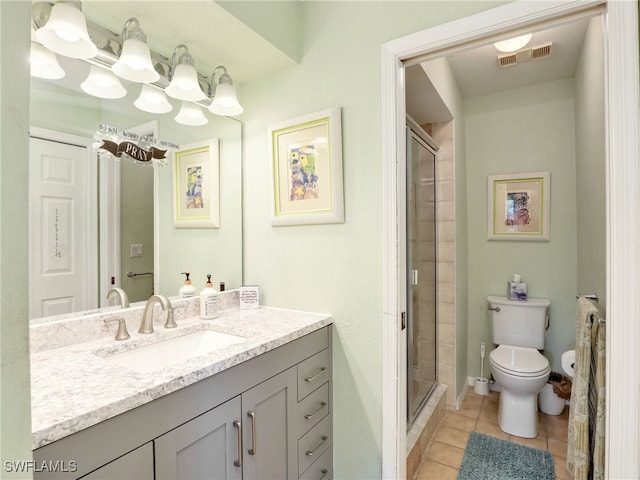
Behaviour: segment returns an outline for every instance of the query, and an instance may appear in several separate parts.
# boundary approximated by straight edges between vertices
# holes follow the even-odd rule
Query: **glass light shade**
[[[204,115],[200,106],[189,102],[183,101],[179,112],[175,118],[176,122],[184,125],[193,126],[199,126],[204,125],[208,123],[208,119]]]
[[[207,98],[206,94],[202,91],[197,78],[197,72],[193,66],[185,64],[180,64],[176,66],[170,85],[165,89],[165,93],[171,97],[181,100],[190,101],[199,101]]]
[[[172,110],[173,106],[168,101],[165,95],[161,90],[145,84],[143,83],[139,97],[134,101],[134,105],[140,110],[151,113],[166,113]]]
[[[62,79],[65,75],[65,71],[60,65],[54,52],[37,43],[32,42],[31,47],[30,59],[31,69],[31,76],[46,79]]]
[[[43,45],[54,52],[68,57],[85,59],[95,57],[98,52],[96,45],[92,42],[87,31],[86,20],[82,12],[74,6],[66,3],[57,3],[52,7],[49,19],[46,24],[35,32],[36,39]]]
[[[236,96],[235,90],[232,84],[226,83],[221,83],[216,88],[215,94],[212,103],[209,108],[211,112],[218,115],[229,116],[238,115],[243,112],[243,108],[239,103]]]
[[[494,43],[495,48],[501,52],[507,53],[514,52],[519,50],[528,44],[532,37],[532,34],[527,34],[520,36],[516,37],[506,40]]]
[[[123,98],[127,93],[127,90],[123,87],[118,78],[110,71],[95,66],[91,66],[90,72],[86,80],[81,83],[82,90],[89,94],[100,98],[111,99]]]
[[[111,67],[113,72],[120,77],[133,82],[146,83],[156,82],[160,77],[159,73],[154,69],[151,59],[149,49],[146,43],[136,38],[129,38],[124,43],[121,54],[117,62]]]

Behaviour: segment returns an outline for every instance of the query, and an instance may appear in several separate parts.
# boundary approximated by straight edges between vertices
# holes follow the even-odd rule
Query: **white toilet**
[[[489,296],[488,300],[492,321],[493,341],[497,346],[490,354],[490,366],[494,379],[501,389],[498,416],[499,426],[504,432],[524,438],[535,438],[538,432],[537,394],[545,386],[550,374],[550,366],[548,361],[538,350],[544,349],[547,324],[547,310],[551,302],[546,299],[530,299],[526,301],[512,301],[505,297]]]

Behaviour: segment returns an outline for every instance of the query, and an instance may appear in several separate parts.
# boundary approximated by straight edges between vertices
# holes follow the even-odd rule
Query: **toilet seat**
[[[521,377],[537,377],[544,375],[550,371],[550,366],[548,361],[538,350],[531,348],[506,345],[500,345],[490,353],[490,362],[494,368],[498,369],[506,374]]]

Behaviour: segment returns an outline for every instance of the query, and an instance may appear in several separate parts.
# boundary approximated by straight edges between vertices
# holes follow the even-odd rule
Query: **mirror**
[[[235,119],[207,114],[208,125],[196,127],[180,125],[173,120],[181,105],[172,98],[173,112],[159,115],[144,112],[132,106],[140,91],[140,84],[123,84],[129,91],[124,98],[116,100],[99,99],[86,94],[77,87],[86,77],[89,68],[87,64],[58,56],[68,75],[61,82],[31,78],[30,124],[40,137],[58,132],[64,138],[84,139],[96,165],[86,187],[90,199],[88,221],[70,223],[80,229],[96,252],[92,262],[87,262],[89,303],[80,306],[76,301],[51,302],[39,309],[31,307],[33,318],[106,306],[106,292],[110,286],[120,286],[128,293],[131,302],[148,298],[153,292],[175,297],[184,282],[183,272],[189,272],[197,292],[204,288],[207,274],[212,274],[215,286],[224,281],[227,289],[236,288],[242,284],[242,246],[241,123]],[[90,145],[100,123],[126,130],[139,128],[178,145],[191,145],[217,139],[219,148],[219,186],[220,228],[175,228],[173,220],[174,190],[173,155],[168,155],[166,167],[150,167],[104,155],[99,160]],[[46,227],[42,226],[39,238],[33,238],[29,258],[52,256],[45,242]],[[117,196],[105,178],[119,170],[121,208],[118,213],[109,211],[110,202]],[[120,247],[120,262],[116,259],[114,233],[109,226],[118,224],[119,236],[124,242]],[[37,225],[42,219],[38,216],[31,220]],[[57,271],[54,267],[50,276],[55,279]],[[127,272],[138,274],[153,274],[127,276]],[[111,215],[121,218],[118,223]],[[71,63],[80,64],[71,68]]]

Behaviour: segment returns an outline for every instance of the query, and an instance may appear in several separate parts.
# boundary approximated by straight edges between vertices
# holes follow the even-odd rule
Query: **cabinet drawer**
[[[332,440],[332,432],[331,417],[327,416],[298,441],[298,453],[299,475],[301,475],[326,451],[330,448]]]
[[[298,400],[302,399],[315,390],[330,379],[331,375],[331,365],[330,350],[326,349],[302,362],[298,365]]]
[[[327,449],[299,478],[302,480],[330,480],[333,478],[332,467],[332,453],[331,449]]]
[[[330,409],[329,400],[329,384],[325,383],[324,385],[298,403],[297,409],[298,438],[302,437],[305,433],[319,422],[328,414]]]

